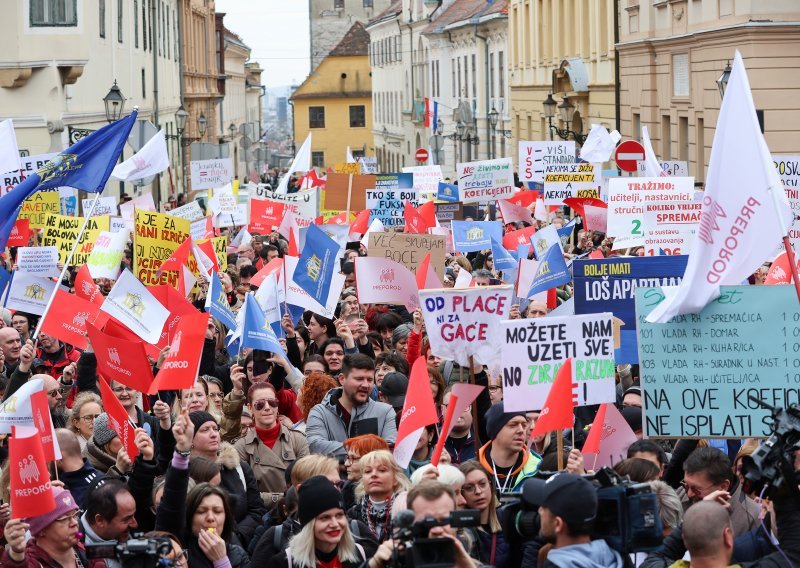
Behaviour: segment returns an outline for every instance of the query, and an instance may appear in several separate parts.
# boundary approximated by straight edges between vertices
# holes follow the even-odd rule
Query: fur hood
[[[217,458],[216,463],[228,470],[234,470],[241,464],[241,459],[235,447],[229,443],[223,442],[220,447],[219,454]]]

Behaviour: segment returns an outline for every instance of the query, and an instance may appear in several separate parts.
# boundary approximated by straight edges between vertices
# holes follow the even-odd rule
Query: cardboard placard
[[[327,210],[346,211],[348,206],[348,192],[350,196],[350,211],[360,211],[366,208],[366,190],[376,188],[376,175],[352,175],[330,172],[327,177],[322,209]]]
[[[368,256],[372,256],[391,259],[405,266],[410,270],[415,273],[420,264],[424,260],[426,253],[430,252],[431,258],[430,264],[441,280],[444,276],[444,265],[446,250],[446,240],[444,236],[436,235],[384,232],[369,232]]]

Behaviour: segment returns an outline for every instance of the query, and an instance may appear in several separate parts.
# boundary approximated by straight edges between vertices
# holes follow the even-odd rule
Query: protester
[[[92,392],[85,392],[80,394],[76,397],[71,409],[69,429],[76,433],[79,441],[81,450],[85,448],[93,433],[93,429],[94,421],[103,413],[101,398]]]
[[[528,421],[524,412],[504,412],[504,403],[501,402],[491,406],[486,415],[487,432],[491,440],[478,450],[478,459],[485,469],[492,472],[492,486],[498,494],[506,492],[521,491],[523,481],[536,475],[541,465],[541,456],[528,450],[526,445],[528,438]]]
[[[93,486],[87,491],[86,508],[80,519],[80,527],[85,536],[85,543],[90,544],[107,544],[111,541],[125,542],[129,539],[131,531],[137,529],[138,525],[136,517],[137,504],[135,498],[127,484],[119,478],[98,478]],[[115,559],[106,559],[107,568],[122,568],[122,563]]]
[[[477,450],[473,435],[473,423],[472,408],[470,404],[459,416],[454,416],[454,422],[450,434],[445,442],[445,449],[449,455],[454,465],[459,465],[475,458],[477,454]],[[450,403],[451,393],[452,392],[448,391],[444,394],[442,407],[445,412]]]
[[[311,410],[317,405],[321,403],[330,390],[337,388],[338,385],[334,379],[323,371],[313,371],[306,376],[301,389],[298,394],[297,404],[302,414],[302,420],[294,424],[291,428],[305,433],[307,421]]]
[[[350,518],[361,520],[368,526],[370,531],[378,542],[382,542],[391,537],[391,512],[395,498],[400,491],[407,490],[411,484],[391,454],[385,450],[376,450],[361,457],[359,464],[362,473],[362,477],[355,491],[356,503],[348,512]]]
[[[41,360],[42,364],[45,368],[45,373],[51,375],[54,379],[58,379],[66,372],[66,368],[72,365],[71,374],[76,374],[74,369],[80,356],[80,352],[69,345],[66,345],[57,339],[44,333],[40,333],[38,337],[38,343],[39,347],[36,353],[36,358]]]
[[[470,551],[470,556],[475,557],[485,564],[501,568],[506,567],[509,560],[509,548],[503,534],[497,514],[497,501],[491,483],[491,475],[478,461],[471,460],[461,464],[459,469],[465,476],[465,480],[460,490],[466,504],[466,508],[479,510],[480,514],[480,527],[471,530],[473,537],[473,547]]]
[[[59,478],[72,495],[81,508],[85,507],[86,494],[92,482],[102,474],[89,463],[87,458],[83,456],[79,438],[75,433],[65,429],[56,429],[57,439],[62,456],[56,463]]]

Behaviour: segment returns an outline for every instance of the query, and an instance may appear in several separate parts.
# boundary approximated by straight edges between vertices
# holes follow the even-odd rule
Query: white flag
[[[265,316],[266,322],[272,324],[280,321],[282,316],[280,309],[279,296],[279,288],[276,275],[272,273],[265,278],[262,284],[255,293],[254,297]]]
[[[295,215],[292,211],[286,211],[280,225],[277,230],[280,235],[281,235],[289,241],[292,233],[294,234],[295,242],[297,245],[299,242],[299,227],[297,223]]]
[[[346,162],[349,163],[357,163],[357,161],[353,156],[349,145],[347,146],[346,155]]]
[[[28,427],[35,427],[30,400],[31,395],[43,389],[45,382],[41,379],[32,379],[23,384],[16,392],[0,405],[0,433],[5,434],[11,434],[11,426]]]
[[[311,168],[311,153],[312,135],[310,132],[303,144],[297,152],[289,169],[280,181],[276,191],[277,194],[286,194],[288,190],[288,184],[290,176],[295,172],[299,171],[308,172]]]
[[[737,50],[719,116],[711,153],[699,227],[695,235],[684,277],[677,289],[665,290],[667,298],[646,317],[650,323],[664,323],[677,315],[700,312],[708,303],[718,297],[720,285],[737,285],[747,278],[768,258],[775,253],[783,236],[787,234],[793,219],[790,207],[759,125],[744,64]]]
[[[371,222],[366,233],[363,236],[360,242],[364,247],[368,247],[369,240],[369,236],[371,232],[385,232],[385,228],[383,224],[379,218],[374,218]]]
[[[5,307],[14,310],[18,310],[38,315],[42,315],[49,299],[53,292],[56,283],[48,278],[29,274],[25,272],[15,271],[10,284]]]
[[[134,181],[158,174],[170,167],[165,138],[163,130],[159,130],[137,153],[114,168],[111,176],[121,181]]]
[[[606,127],[593,123],[590,132],[580,150],[580,158],[584,161],[597,164],[608,161],[617,144],[622,137],[616,129],[610,134]],[[597,167],[598,172],[603,168]]]
[[[129,270],[124,270],[110,292],[100,309],[116,318],[147,343],[155,344],[160,340],[161,332],[170,313]]]
[[[20,157],[15,134],[13,127],[13,123],[11,119],[0,122],[0,173],[18,172],[21,168]]]
[[[653,150],[647,126],[642,126],[642,144],[644,148],[645,157],[644,164],[645,170],[644,177],[657,177],[667,175],[662,168]]]

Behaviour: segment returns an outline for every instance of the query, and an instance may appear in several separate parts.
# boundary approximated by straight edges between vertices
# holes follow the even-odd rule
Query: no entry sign
[[[634,140],[627,140],[619,145],[615,152],[615,160],[619,168],[628,172],[637,172],[637,162],[645,159],[644,147],[638,142]]]
[[[427,161],[429,157],[429,151],[424,148],[419,148],[416,150],[415,157],[417,162],[427,162]]]

